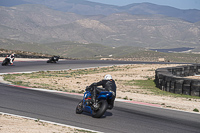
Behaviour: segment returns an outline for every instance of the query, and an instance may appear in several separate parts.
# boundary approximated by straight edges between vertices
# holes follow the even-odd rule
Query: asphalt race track
[[[75,111],[76,106],[82,97],[80,96],[64,94],[50,92],[46,92],[26,89],[12,86],[5,84],[0,83],[0,112],[14,114],[38,119],[45,120],[68,125],[89,129],[101,132],[112,133],[200,133],[200,113],[191,113],[173,110],[164,109],[155,107],[133,104],[121,102],[116,101],[113,110],[108,110],[102,118],[92,118],[90,114],[86,113],[80,114],[76,114]],[[141,62],[131,62],[109,61],[74,61],[60,61],[56,64],[49,64],[43,61],[33,62],[14,62],[15,66],[0,66],[0,73],[28,72],[32,71],[55,70],[71,69],[91,67],[95,67],[112,65],[127,64],[138,64]]]

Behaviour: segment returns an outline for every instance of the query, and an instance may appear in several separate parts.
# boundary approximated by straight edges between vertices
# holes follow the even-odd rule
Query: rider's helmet
[[[14,57],[14,54],[12,54],[10,55]]]
[[[111,80],[112,78],[113,77],[109,74],[107,74],[106,76],[105,74],[104,80]]]

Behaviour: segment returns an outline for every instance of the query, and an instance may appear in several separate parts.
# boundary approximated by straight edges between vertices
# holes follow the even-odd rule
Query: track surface
[[[78,103],[82,97],[73,95],[61,94],[31,90],[20,88],[15,87],[0,83],[0,112],[9,113],[44,120],[65,124],[80,127],[108,133],[200,133],[200,114],[177,111],[134,104],[119,102],[115,102],[115,106],[113,110],[108,110],[103,117],[98,119],[92,118],[90,114],[86,113],[78,115],[79,114],[75,114],[75,108]],[[48,64],[45,62],[42,61],[38,62],[15,62],[15,66],[10,66],[4,67],[0,66],[0,73],[13,72],[25,72],[29,71],[50,70],[70,69],[102,66],[118,64],[134,64],[140,62],[134,62],[92,61],[61,61],[57,64]]]

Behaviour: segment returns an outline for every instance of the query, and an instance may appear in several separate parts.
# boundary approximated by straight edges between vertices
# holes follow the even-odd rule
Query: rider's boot
[[[94,88],[92,94],[92,98],[91,98],[93,105],[94,109],[95,108],[99,107],[97,105],[96,99],[97,91],[95,87]]]
[[[108,109],[112,110],[113,106],[114,105],[109,104],[108,105],[107,109]]]
[[[92,93],[92,102],[95,103],[96,103],[96,98],[97,92],[96,87],[94,87]]]
[[[114,107],[114,103],[115,97],[114,94],[111,100],[108,104],[108,105],[107,109],[111,109],[110,110]]]
[[[92,98],[91,98],[93,103],[96,103],[96,92],[94,92],[92,96]]]
[[[110,110],[113,108],[114,104],[114,103],[110,103],[110,105],[109,103],[107,109],[111,109]]]

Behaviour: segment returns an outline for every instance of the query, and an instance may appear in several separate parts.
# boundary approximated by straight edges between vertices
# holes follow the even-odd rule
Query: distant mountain
[[[29,42],[44,43],[48,43],[65,41],[69,41],[83,43],[87,44],[92,43],[97,43],[102,44],[108,46],[130,46],[150,48],[165,48],[188,47],[192,47],[196,48],[200,46],[199,44],[200,28],[199,23],[192,23],[188,22],[175,18],[168,17],[161,15],[133,15],[126,13],[118,13],[105,16],[100,15],[96,16],[84,16],[66,12],[56,11],[45,6],[40,5],[28,4],[11,7],[0,7],[0,38],[10,39],[15,40]]]
[[[154,15],[158,14],[170,17],[173,17],[181,19],[187,21],[192,22],[196,22],[200,21],[200,10],[193,9],[183,10],[168,6],[164,6],[148,3],[142,3],[138,4],[132,4],[125,6],[121,7],[121,9],[128,13],[135,15],[137,14],[140,15],[140,14],[145,15]]]
[[[0,6],[12,6],[24,4],[37,4],[44,5],[55,10],[66,12],[71,12],[82,15],[110,15],[114,13],[128,13],[134,15],[155,15],[159,14],[165,16],[178,18],[189,22],[196,22],[200,21],[200,10],[193,9],[183,10],[175,8],[168,6],[164,6],[148,3],[138,3],[132,4],[125,6],[116,6],[103,4],[92,2],[90,2],[86,0],[9,0],[5,0],[1,2],[0,1]]]
[[[0,6],[4,6],[9,7],[23,4],[30,4],[30,3],[23,0],[1,0],[0,2]]]
[[[53,36],[57,36],[57,33],[52,30],[52,28],[56,28],[56,26],[66,25],[77,20],[84,18],[83,16],[77,15],[73,13],[65,13],[58,11],[53,10],[41,5],[32,5],[29,4],[25,5],[21,5],[13,7],[0,7],[0,30],[1,28],[0,34],[1,32],[0,38],[5,38],[24,41],[29,42],[53,42],[63,40],[56,37]]]

